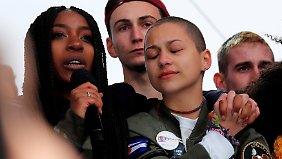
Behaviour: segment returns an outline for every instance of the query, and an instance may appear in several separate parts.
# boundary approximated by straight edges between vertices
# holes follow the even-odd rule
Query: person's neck
[[[204,99],[203,97],[202,90],[197,88],[193,89],[191,89],[183,91],[175,92],[174,92],[170,94],[163,94],[163,103],[164,103],[166,107],[175,111],[186,112],[188,112],[197,108],[201,105]],[[199,114],[201,109],[197,109],[195,112],[186,114],[176,114],[183,117],[194,119],[198,118]]]
[[[155,98],[162,99],[162,97],[161,93],[154,89],[152,85],[151,84],[146,71],[144,72],[125,71],[124,71],[124,82],[129,84],[134,88],[136,92],[145,96],[148,98]]]

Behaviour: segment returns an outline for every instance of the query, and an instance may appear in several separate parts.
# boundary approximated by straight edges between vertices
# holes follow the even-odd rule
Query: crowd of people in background
[[[0,82],[0,157],[10,159],[45,159],[77,158],[86,159],[103,158],[107,159],[168,158],[209,158],[213,159],[238,158],[270,158],[277,159],[282,158],[282,130],[279,125],[279,93],[282,74],[282,63],[275,61],[273,51],[262,37],[252,31],[242,31],[227,39],[217,51],[219,72],[215,74],[213,80],[218,90],[203,91],[202,86],[204,74],[211,66],[211,53],[206,47],[205,40],[199,28],[191,21],[171,15],[162,0],[108,0],[105,9],[105,24],[108,34],[108,39],[102,39],[99,27],[93,16],[80,7],[51,6],[35,18],[27,32],[24,44],[24,56],[25,68],[23,88],[23,95],[18,96],[13,71],[8,65],[0,64],[1,77]],[[107,68],[106,57],[107,51],[112,58],[118,58],[122,65],[124,82],[108,85]],[[76,71],[86,71],[77,78],[74,82],[73,76]],[[106,50],[102,41],[106,40]]]

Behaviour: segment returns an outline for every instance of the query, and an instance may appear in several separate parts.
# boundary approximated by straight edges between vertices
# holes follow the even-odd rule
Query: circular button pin
[[[157,143],[164,149],[169,150],[173,150],[177,148],[179,144],[179,139],[176,135],[171,132],[167,131],[162,131],[157,134],[156,139]]]

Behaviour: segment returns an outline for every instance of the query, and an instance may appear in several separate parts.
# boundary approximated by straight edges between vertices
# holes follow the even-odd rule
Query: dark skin
[[[53,38],[52,41],[52,53],[53,61],[55,68],[56,75],[62,82],[66,83],[70,83],[70,79],[71,75],[75,70],[80,69],[85,69],[90,70],[93,62],[94,52],[94,47],[90,42],[93,35],[92,34],[89,26],[83,16],[74,11],[65,10],[59,13],[54,23],[52,31]],[[102,105],[102,94],[99,92],[97,87],[89,82],[88,82],[81,85],[70,91],[63,92],[62,94],[65,98],[69,99],[71,103],[70,107],[73,113],[74,113],[82,118],[84,118],[87,107],[91,105],[95,105],[101,109]]]

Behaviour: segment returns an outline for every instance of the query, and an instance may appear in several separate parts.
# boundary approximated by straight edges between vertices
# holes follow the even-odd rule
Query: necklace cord
[[[159,105],[163,105],[164,107],[164,108],[173,113],[180,114],[191,114],[199,110],[203,107],[205,100],[204,98],[202,102],[198,107],[197,107],[191,110],[187,111],[182,111],[174,110],[166,106],[163,101],[160,101]]]

